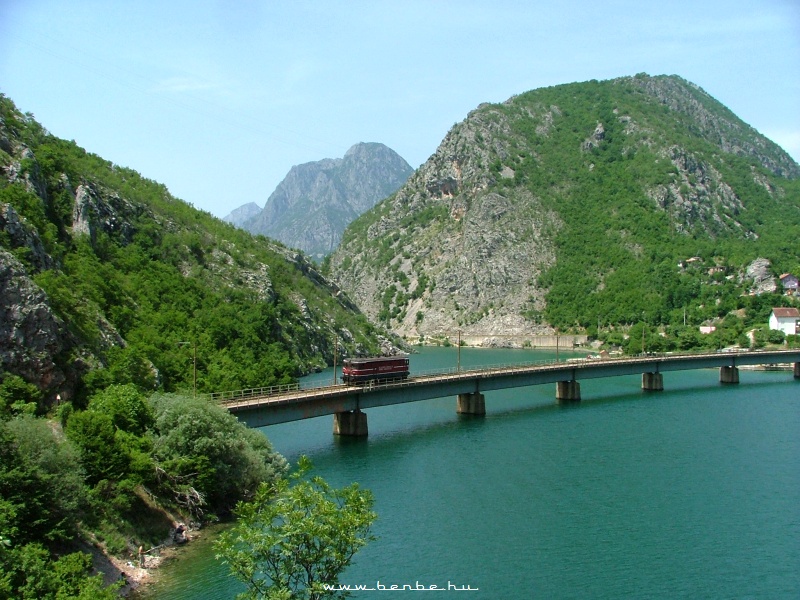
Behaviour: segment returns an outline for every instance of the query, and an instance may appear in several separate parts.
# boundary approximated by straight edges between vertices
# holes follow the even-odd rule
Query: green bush
[[[171,394],[156,394],[150,399],[155,416],[153,456],[162,475],[162,484],[175,501],[198,514],[207,511],[222,513],[230,511],[239,500],[250,498],[260,483],[273,481],[285,472],[287,467],[285,460],[273,450],[268,440],[261,432],[247,428],[226,410],[204,400]]]
[[[32,414],[36,412],[42,399],[42,392],[34,385],[25,381],[22,377],[9,373],[4,373],[0,382],[0,418],[7,417],[12,415],[21,413]]]
[[[35,541],[55,542],[70,539],[77,532],[77,523],[86,508],[86,493],[83,483],[83,470],[77,451],[68,440],[57,439],[47,421],[24,414],[5,423],[0,422],[0,532],[17,545]]]

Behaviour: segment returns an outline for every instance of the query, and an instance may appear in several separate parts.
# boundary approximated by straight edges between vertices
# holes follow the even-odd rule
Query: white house
[[[794,335],[800,332],[800,311],[796,308],[773,308],[769,321],[769,326],[771,330],[779,330],[788,335]]]

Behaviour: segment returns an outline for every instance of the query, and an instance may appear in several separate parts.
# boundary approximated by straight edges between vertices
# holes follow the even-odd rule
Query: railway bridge
[[[343,384],[303,389],[296,385],[218,393],[210,395],[249,427],[259,427],[327,415],[334,415],[333,433],[338,435],[366,436],[368,432],[366,409],[383,406],[451,396],[457,398],[456,411],[461,414],[484,415],[485,411],[484,392],[503,389],[555,383],[557,402],[580,402],[580,380],[642,374],[642,390],[663,391],[663,372],[697,369],[718,369],[721,384],[738,384],[740,367],[754,365],[789,365],[795,379],[800,379],[800,350],[721,352],[699,354],[680,354],[601,359],[584,359],[454,371],[416,376],[405,379],[356,385]]]

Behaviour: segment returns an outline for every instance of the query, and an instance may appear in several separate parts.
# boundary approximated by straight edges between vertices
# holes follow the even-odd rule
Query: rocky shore
[[[161,566],[175,557],[176,550],[194,540],[198,539],[202,534],[198,528],[190,530],[183,523],[176,523],[168,538],[158,545],[148,549],[143,547],[139,548],[138,555],[124,558],[109,555],[100,548],[85,542],[80,545],[79,550],[88,553],[92,556],[93,565],[96,572],[102,574],[106,585],[110,585],[121,580],[125,583],[120,589],[120,595],[126,597],[139,588],[152,582]]]

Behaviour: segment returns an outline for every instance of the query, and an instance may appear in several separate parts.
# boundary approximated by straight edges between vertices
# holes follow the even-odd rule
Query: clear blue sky
[[[0,0],[0,90],[57,136],[72,139],[87,150],[167,185],[173,194],[220,217],[248,201],[262,204],[293,165],[342,155],[356,142],[382,142],[395,150],[415,168],[426,161],[451,127],[482,102],[499,102],[526,90],[564,83],[645,73],[677,74],[697,84],[800,160],[800,2],[796,0],[463,0],[319,0],[315,1],[247,0]]]

